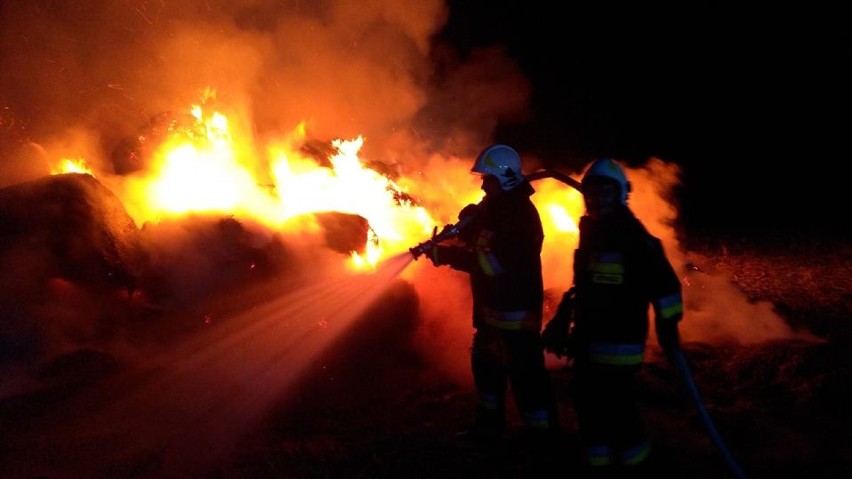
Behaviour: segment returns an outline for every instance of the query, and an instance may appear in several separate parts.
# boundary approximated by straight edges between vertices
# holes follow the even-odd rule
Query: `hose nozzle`
[[[409,249],[415,260],[416,260],[422,255],[426,253],[439,243],[454,236],[458,235],[461,231],[475,216],[472,215],[461,218],[456,224],[445,225],[441,232],[437,234],[437,226],[433,230],[433,234],[431,238]]]

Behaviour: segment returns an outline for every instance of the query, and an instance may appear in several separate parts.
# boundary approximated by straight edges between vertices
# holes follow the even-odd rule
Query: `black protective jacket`
[[[476,218],[466,227],[461,236],[465,242],[464,246],[438,245],[430,253],[435,264],[445,264],[455,269],[469,273],[474,306],[473,318],[475,328],[486,324],[500,329],[540,331],[543,300],[543,288],[541,254],[544,235],[540,216],[530,197],[535,191],[528,181],[513,189],[493,196],[489,195],[480,203]]]
[[[598,220],[584,215],[579,224],[580,236],[574,259],[575,302],[573,339],[586,351],[598,355],[599,362],[608,362],[614,364],[632,364],[641,359],[649,327],[649,306],[653,307],[657,328],[676,326],[682,315],[681,284],[666,255],[659,239],[651,235],[626,206]]]

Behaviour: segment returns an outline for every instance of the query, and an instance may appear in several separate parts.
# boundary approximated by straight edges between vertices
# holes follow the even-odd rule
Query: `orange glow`
[[[384,259],[405,251],[428,238],[434,227],[454,222],[461,208],[482,199],[479,179],[469,173],[469,158],[426,158],[416,176],[401,175],[395,179],[366,166],[358,155],[366,138],[329,140],[326,159],[305,152],[308,131],[304,123],[259,147],[253,144],[253,135],[234,127],[228,114],[213,110],[202,103],[189,108],[190,120],[172,121],[166,138],[154,148],[145,169],[123,179],[121,196],[126,208],[138,225],[191,215],[218,215],[256,222],[274,231],[294,233],[321,230],[313,214],[335,212],[360,216],[369,226],[362,252],[351,251],[345,258],[347,268],[354,270],[370,270]],[[576,240],[576,222],[582,206],[579,193],[556,180],[547,179],[534,182],[537,194],[532,197],[541,214],[546,236],[543,258],[557,270],[555,281],[563,281],[568,271],[565,258]],[[63,171],[86,167],[81,158],[76,163],[66,160]],[[439,181],[425,179],[428,168]],[[209,89],[204,95],[205,101],[216,97]]]
[[[379,259],[408,249],[412,244],[412,238],[423,238],[432,228],[434,221],[425,209],[408,201],[399,201],[402,191],[399,185],[386,176],[364,166],[357,154],[365,140],[360,137],[353,140],[333,140],[332,144],[338,153],[328,158],[332,168],[322,168],[314,161],[280,150],[273,154],[272,167],[283,219],[290,218],[307,213],[336,212],[359,215],[367,220],[375,236],[368,239],[365,257],[353,256],[354,265],[363,264],[375,265]]]
[[[95,176],[85,160],[82,158],[73,159],[67,158],[63,158],[56,167],[52,168],[51,173],[53,175],[72,173],[83,173]]]

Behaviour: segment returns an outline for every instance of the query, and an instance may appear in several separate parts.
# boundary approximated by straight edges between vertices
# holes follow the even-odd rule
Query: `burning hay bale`
[[[353,251],[363,255],[365,249],[365,242],[370,228],[368,221],[361,216],[335,212],[328,212],[326,213],[319,213],[315,215],[319,224],[323,228],[326,245],[333,250],[339,252],[347,254]]]
[[[233,298],[249,286],[272,278],[293,277],[316,269],[319,250],[302,242],[323,243],[322,254],[337,255],[364,251],[369,225],[363,217],[332,212],[316,216],[320,230],[317,237],[285,237],[267,228],[242,222],[231,216],[191,215],[147,223],[139,229],[118,198],[96,179],[88,174],[63,174],[0,189],[0,345],[5,352],[2,361],[49,362],[81,350],[104,351],[107,356],[125,340],[138,343],[156,325],[174,321],[169,331],[196,330],[224,296],[233,304]]]
[[[1,360],[11,363],[43,361],[85,347],[101,347],[115,338],[127,316],[125,308],[137,287],[146,259],[140,244],[139,231],[119,200],[93,177],[86,174],[68,174],[46,177],[0,189],[0,347],[6,352]]]
[[[239,289],[253,282],[284,271],[290,263],[280,237],[276,235],[265,236],[254,231],[233,217],[188,216],[183,218],[155,223],[146,223],[141,230],[141,241],[148,258],[141,285],[147,300],[164,309],[192,308],[201,306],[225,291]]]
[[[68,174],[49,177],[0,189],[0,262],[3,266],[3,284],[12,287],[11,291],[42,287],[48,278],[59,277],[81,284],[132,288],[144,262],[144,255],[140,249],[138,229],[118,199],[89,174]]]

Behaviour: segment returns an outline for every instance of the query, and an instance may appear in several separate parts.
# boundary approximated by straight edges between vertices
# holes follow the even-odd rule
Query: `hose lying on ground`
[[[726,465],[735,478],[740,479],[746,479],[747,477],[737,462],[731,454],[722,438],[716,429],[714,424],[702,400],[687,363],[682,351],[678,349],[677,351],[671,354],[671,358],[681,375],[688,388],[701,419],[718,450],[722,455]]]

